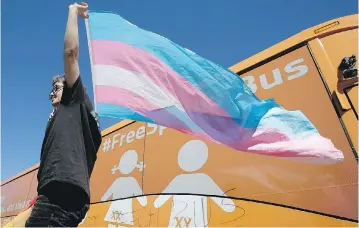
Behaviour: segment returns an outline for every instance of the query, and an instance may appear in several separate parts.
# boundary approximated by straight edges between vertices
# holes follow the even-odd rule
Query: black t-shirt
[[[93,109],[92,103],[86,93],[80,76],[72,88],[67,87],[65,82],[61,103],[57,105],[50,117],[46,129],[41,152],[41,159],[38,174],[38,193],[41,194],[45,193],[53,195],[57,195],[56,198],[64,198],[70,195],[82,198],[89,202],[90,196],[89,181],[97,156],[97,152],[101,142],[101,135],[96,114]]]

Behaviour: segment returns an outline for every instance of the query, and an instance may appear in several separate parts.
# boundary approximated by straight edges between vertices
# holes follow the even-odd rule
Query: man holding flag
[[[89,179],[91,175],[97,156],[96,154],[101,143],[101,135],[98,124],[96,115],[81,79],[78,63],[79,49],[78,24],[78,17],[87,18],[87,6],[84,2],[80,5],[76,3],[69,6],[69,12],[65,35],[64,56],[64,76],[57,76],[53,78],[53,89],[50,94],[50,98],[54,107],[47,124],[45,135],[42,146],[40,164],[38,174],[38,197],[29,217],[26,222],[26,227],[41,227],[46,226],[63,227],[76,227],[82,220],[89,209],[90,197]]]
[[[240,152],[246,152],[288,159],[318,163],[334,163],[344,161],[343,153],[336,148],[329,139],[322,136],[301,111],[287,111],[273,100],[261,100],[257,98],[238,75],[157,34],[142,29],[124,19],[116,13],[97,11],[87,12],[87,4],[74,4],[70,6],[65,39],[65,77],[54,80],[54,90],[51,95],[55,109],[50,118],[43,145],[39,174],[39,197],[26,226],[52,225],[57,226],[77,226],[88,209],[89,197],[89,179],[96,157],[96,153],[101,141],[91,106],[79,76],[78,61],[78,38],[77,15],[87,18],[86,22],[96,105],[99,116],[142,121],[162,125],[199,138],[223,144]],[[65,198],[75,196],[72,204]]]

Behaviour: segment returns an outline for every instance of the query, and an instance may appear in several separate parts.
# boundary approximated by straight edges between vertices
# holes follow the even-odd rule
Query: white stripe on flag
[[[172,106],[175,106],[181,110],[183,110],[182,106],[178,100],[170,94],[165,92],[159,87],[155,84],[145,75],[114,66],[104,65],[94,65],[94,70],[96,73],[96,85],[102,85],[116,87],[128,90],[142,97],[147,100],[151,103],[159,107],[164,108]]]

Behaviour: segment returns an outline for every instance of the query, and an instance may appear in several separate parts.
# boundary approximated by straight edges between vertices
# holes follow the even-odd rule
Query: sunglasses
[[[52,89],[49,95],[49,99],[51,100],[54,95],[59,91],[63,89],[63,86],[61,86],[55,85]]]

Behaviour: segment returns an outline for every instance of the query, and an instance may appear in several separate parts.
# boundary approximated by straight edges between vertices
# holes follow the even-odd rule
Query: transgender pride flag
[[[335,148],[331,141],[321,136],[311,122],[299,111],[287,111],[272,100],[259,100],[236,74],[188,50],[159,35],[142,29],[130,23],[117,14],[109,12],[95,11],[90,11],[88,21],[86,21],[92,69],[96,105],[99,116],[141,121],[159,124],[199,138],[224,144],[239,151],[288,158],[302,159],[318,162],[336,162],[344,160],[342,152]]]

